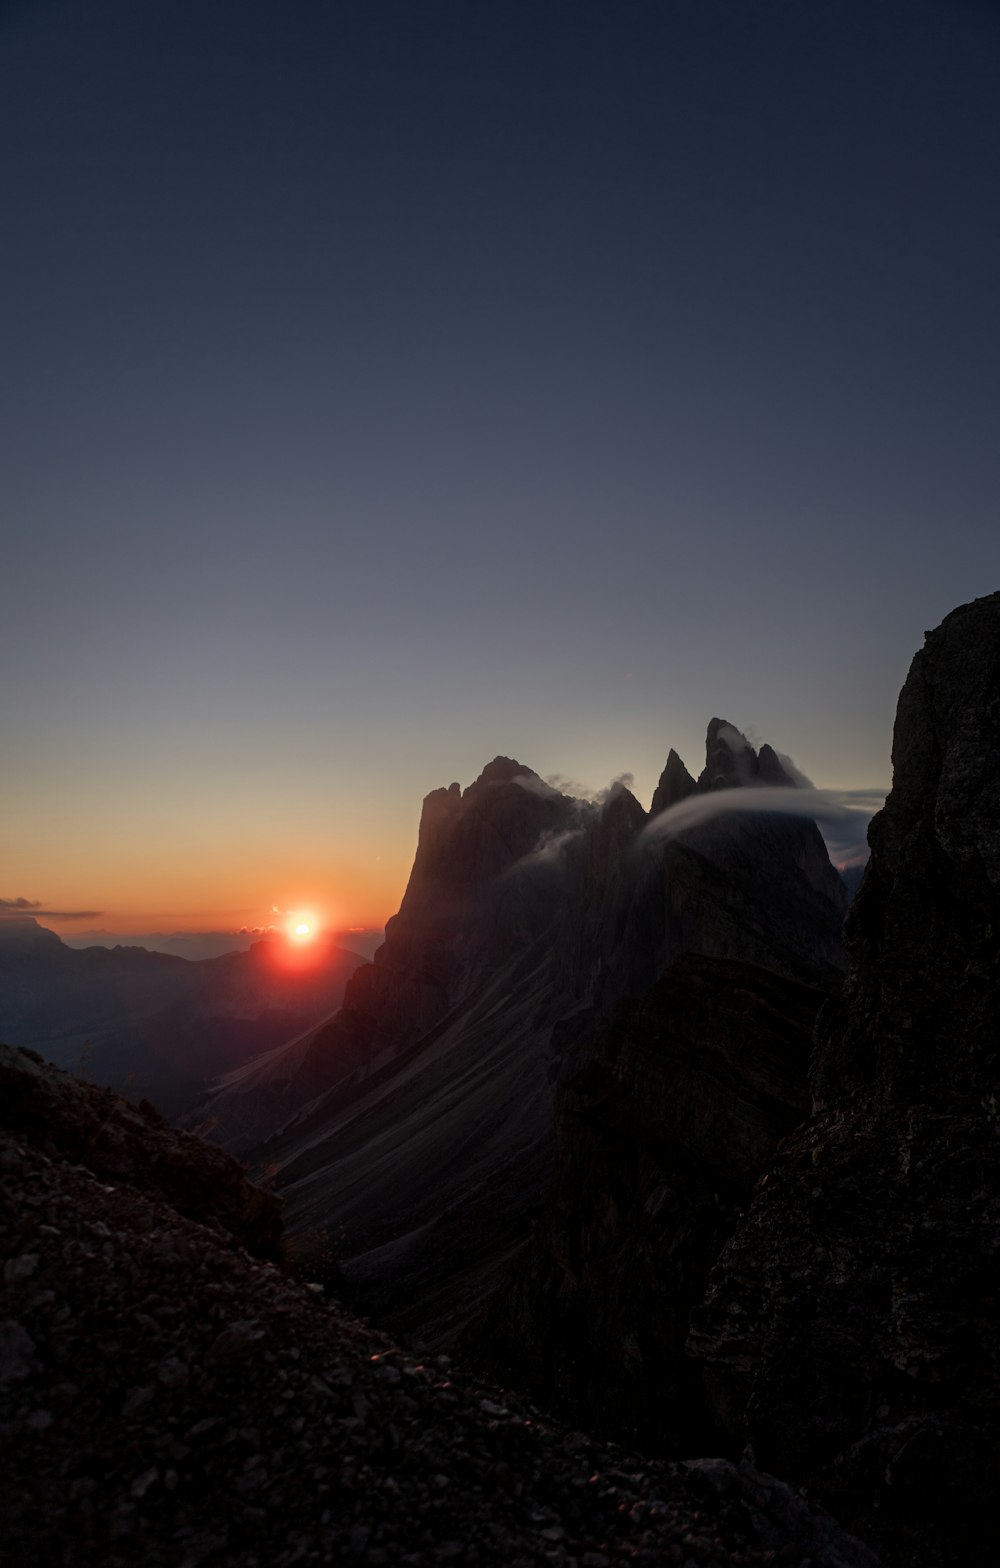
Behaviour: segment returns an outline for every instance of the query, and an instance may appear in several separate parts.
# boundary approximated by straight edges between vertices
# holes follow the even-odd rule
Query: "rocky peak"
[[[1000,592],[955,610],[927,639],[914,658],[898,704],[893,745],[893,786],[884,808],[869,826],[871,857],[846,930],[850,969],[843,1029],[832,1028],[816,1063],[816,1093],[823,1101],[860,1085],[877,1083],[881,1095],[895,1098],[921,1083],[937,1096],[947,1082],[961,1091],[993,1078],[997,1057],[997,1018],[1000,1007]]]
[[[650,808],[650,816],[655,817],[697,791],[698,785],[675,750],[671,748],[653,796]]]
[[[739,787],[758,782],[758,760],[756,752],[742,733],[728,721],[715,717],[709,723],[706,740],[706,765],[698,780],[698,787],[702,792]]]
[[[993,1531],[993,1476],[1000,1447],[1000,1393],[996,1349],[996,1289],[1000,1228],[997,1198],[997,1018],[1000,1011],[1000,593],[959,608],[925,638],[900,695],[894,735],[892,793],[868,832],[872,855],[847,928],[849,968],[843,999],[821,1013],[811,1063],[814,1115],[778,1150],[715,1269],[705,1303],[693,1313],[689,1349],[701,1359],[712,1410],[729,1437],[827,1505],[899,1568],[959,1568],[981,1559],[981,1542]]]
[[[760,749],[757,758],[757,779],[760,784],[771,786],[795,786],[796,780],[789,774],[775,750],[766,742]]]
[[[466,789],[466,795],[490,785],[507,783],[521,776],[537,779],[538,775],[531,769],[515,760],[501,755],[500,754],[484,767],[477,779]]]
[[[778,786],[793,786],[804,781],[793,776],[770,744],[765,743],[758,753],[742,733],[728,721],[713,718],[708,727],[706,742],[706,766],[698,780],[698,788],[702,791],[759,785]]]

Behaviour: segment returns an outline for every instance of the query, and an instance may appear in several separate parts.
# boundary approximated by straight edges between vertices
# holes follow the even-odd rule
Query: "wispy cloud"
[[[20,897],[15,899],[0,898],[0,920],[23,918],[27,916],[65,920],[94,919],[100,917],[102,910],[76,910],[70,911],[45,908],[40,900],[31,900]]]
[[[841,867],[863,861],[867,856],[867,827],[872,815],[884,805],[885,793],[877,790],[830,790],[829,789],[766,787],[741,787],[690,796],[659,814],[643,829],[642,840],[648,843],[670,837],[729,813],[767,812],[805,817],[815,821],[826,842],[832,858]]]
[[[625,772],[615,777],[604,789],[595,790],[561,774],[551,774],[544,779],[544,787],[547,793],[559,794],[587,804],[598,805],[602,804],[621,788],[632,790],[634,786],[634,774]],[[515,781],[524,786],[525,781],[519,778]]]
[[[563,830],[548,830],[542,834],[534,849],[527,855],[522,857],[511,870],[516,871],[530,870],[535,867],[553,866],[559,863],[571,844],[582,836],[585,828],[577,827]]]

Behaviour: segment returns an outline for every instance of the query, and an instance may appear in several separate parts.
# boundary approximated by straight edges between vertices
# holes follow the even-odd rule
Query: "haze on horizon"
[[[0,195],[3,209],[2,506],[0,897],[39,906],[59,931],[235,931],[270,924],[273,912],[315,906],[332,927],[381,927],[405,887],[423,794],[456,778],[466,785],[497,752],[597,789],[627,770],[646,805],[671,745],[697,773],[713,714],[782,749],[825,790],[885,789],[896,695],[926,627],[1000,583],[1000,203],[1000,13],[977,0],[845,0],[835,8],[731,0],[539,1],[491,7],[452,0],[275,3],[53,0],[0,12]]]

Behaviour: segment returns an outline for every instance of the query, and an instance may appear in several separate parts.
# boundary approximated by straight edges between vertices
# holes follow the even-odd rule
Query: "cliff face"
[[[871,860],[848,925],[849,976],[843,1000],[821,1020],[812,1070],[816,1112],[769,1166],[745,1218],[722,1253],[705,1305],[694,1315],[691,1348],[700,1361],[717,1421],[757,1459],[806,1487],[898,1563],[927,1564],[978,1563],[991,1527],[1000,1432],[996,1308],[1000,1277],[1000,1209],[995,1194],[1000,1131],[997,1096],[1000,1002],[1000,594],[950,614],[915,657],[900,699],[894,736],[892,794],[870,830]]]

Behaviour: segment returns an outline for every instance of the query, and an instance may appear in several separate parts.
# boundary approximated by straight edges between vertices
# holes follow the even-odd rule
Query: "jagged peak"
[[[686,798],[697,790],[697,783],[676,751],[670,748],[666,762],[653,796],[650,808],[650,815],[654,817]]]
[[[769,744],[765,743],[761,747],[757,757],[757,775],[762,784],[794,787],[797,781],[788,770],[785,763]]]
[[[708,726],[706,741],[706,765],[698,781],[699,790],[706,791],[744,786],[756,782],[758,774],[758,759],[753,747],[742,732],[728,720],[713,717]]]

